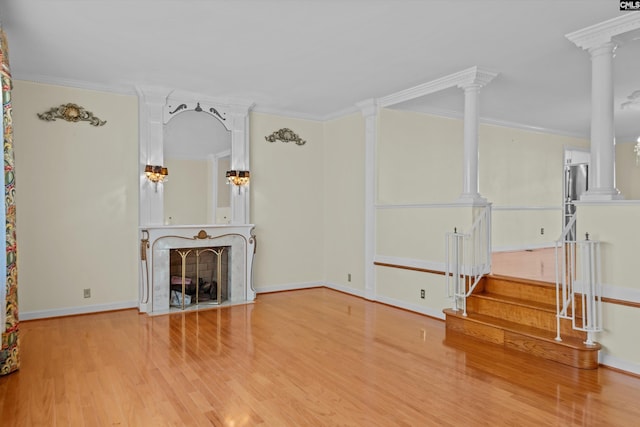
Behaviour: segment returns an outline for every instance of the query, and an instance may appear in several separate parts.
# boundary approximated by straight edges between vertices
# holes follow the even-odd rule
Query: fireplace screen
[[[170,250],[170,306],[184,309],[191,306],[214,305],[220,304],[228,299],[228,271],[230,246],[222,246],[218,247],[194,248],[178,248]]]

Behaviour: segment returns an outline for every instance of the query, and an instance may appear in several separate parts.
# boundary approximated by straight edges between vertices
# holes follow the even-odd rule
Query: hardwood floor
[[[152,317],[137,314],[135,310],[24,322],[21,326],[22,367],[19,372],[0,378],[0,424],[4,426],[161,426],[165,425],[276,426],[418,426],[507,425],[530,426],[557,425],[632,426],[640,419],[640,379],[604,368],[590,371],[576,369],[445,332],[444,322],[322,288],[260,295],[254,304]]]

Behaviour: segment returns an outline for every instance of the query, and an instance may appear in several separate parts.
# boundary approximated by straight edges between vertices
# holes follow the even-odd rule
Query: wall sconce
[[[240,188],[249,184],[250,180],[250,171],[243,171],[231,170],[226,172],[227,182],[238,187],[238,191],[240,192]]]
[[[168,176],[168,169],[165,167],[159,166],[145,165],[145,174],[148,179],[155,184],[155,189],[157,193],[157,184],[166,181]]]

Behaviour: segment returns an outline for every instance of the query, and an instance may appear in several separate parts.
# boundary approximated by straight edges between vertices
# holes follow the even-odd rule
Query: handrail
[[[446,253],[445,268],[445,274],[448,296],[453,299],[453,310],[458,311],[461,305],[463,312],[463,316],[467,316],[466,305],[466,298],[471,295],[484,275],[489,273],[491,268],[491,205],[487,204],[478,215],[467,233],[459,233],[456,228],[453,232],[446,232],[445,249]]]
[[[561,319],[571,319],[573,329],[587,332],[586,345],[594,345],[595,333],[602,331],[602,299],[600,241],[589,240],[588,232],[583,240],[579,241],[568,239],[576,220],[576,216],[574,212],[555,245],[556,255],[556,293],[557,341],[562,341],[561,334]]]

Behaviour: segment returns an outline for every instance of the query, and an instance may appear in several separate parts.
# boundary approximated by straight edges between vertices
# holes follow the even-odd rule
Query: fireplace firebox
[[[226,246],[219,247],[191,248],[178,248],[170,250],[170,306],[184,309],[188,306],[199,305],[218,305],[227,300],[228,294],[228,271],[230,247]]]

